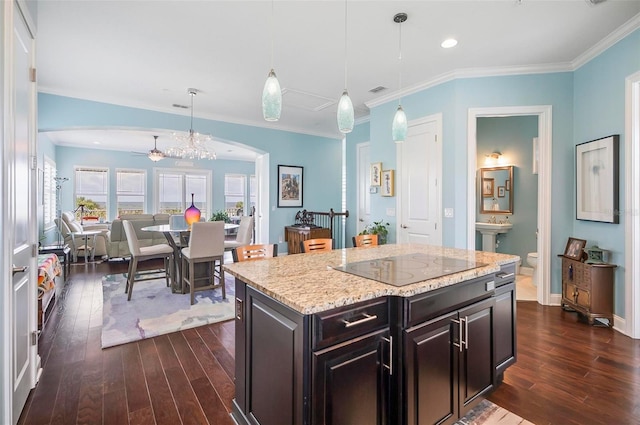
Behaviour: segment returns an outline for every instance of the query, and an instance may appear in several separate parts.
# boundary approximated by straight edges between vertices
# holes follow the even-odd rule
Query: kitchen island
[[[286,424],[409,424],[454,423],[500,384],[504,370],[516,360],[514,271],[518,256],[409,244],[346,249],[225,265],[225,270],[236,277],[236,395],[232,415],[239,424],[281,425]]]

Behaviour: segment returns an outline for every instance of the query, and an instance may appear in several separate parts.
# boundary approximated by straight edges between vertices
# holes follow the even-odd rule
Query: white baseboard
[[[525,275],[528,276],[532,276],[533,274],[533,268],[524,266],[520,266],[519,274]]]

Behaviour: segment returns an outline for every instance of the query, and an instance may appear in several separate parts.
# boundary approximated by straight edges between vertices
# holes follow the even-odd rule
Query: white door
[[[357,218],[357,226],[356,231],[358,235],[370,222],[370,194],[369,190],[370,186],[370,147],[369,143],[361,143],[356,146],[357,158]]]
[[[442,120],[441,113],[423,119],[410,122],[406,140],[397,146],[399,162],[397,168],[399,174],[400,188],[398,198],[399,217],[397,234],[399,243],[415,243],[435,245],[442,245],[441,206],[441,178],[442,150],[441,146]]]
[[[4,174],[3,188],[6,194],[3,204],[4,214],[5,243],[9,254],[9,273],[12,277],[11,291],[8,295],[9,325],[9,353],[11,365],[11,404],[10,423],[16,423],[30,391],[35,384],[37,345],[31,343],[31,337],[36,329],[36,307],[37,303],[35,246],[36,234],[36,223],[31,218],[36,216],[34,190],[35,167],[31,167],[31,158],[35,158],[35,84],[30,81],[30,72],[33,62],[33,38],[15,2],[6,2],[14,5],[11,15],[13,19],[13,27],[9,57],[13,57],[9,70],[12,82],[6,90],[9,95],[4,104],[5,110],[5,119],[4,165],[7,169]]]
[[[263,244],[269,243],[269,198],[269,162],[270,164],[269,154],[264,154],[255,159],[255,171],[257,182],[256,205],[256,210],[254,220],[256,231],[255,239],[254,243]]]

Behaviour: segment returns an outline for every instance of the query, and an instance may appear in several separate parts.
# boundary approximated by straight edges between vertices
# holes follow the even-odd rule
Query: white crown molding
[[[305,129],[292,126],[288,126],[279,124],[269,124],[263,121],[240,120],[228,116],[213,114],[194,114],[194,117],[204,119],[261,128],[295,133],[338,140],[342,138],[337,129],[335,133],[309,131]],[[37,92],[48,94],[110,104],[127,107],[177,115],[190,116],[189,109],[180,110],[172,107],[160,108],[138,102],[123,102],[119,99],[103,97],[101,98],[93,97],[87,97],[79,93],[75,93],[71,91],[65,91],[50,89],[45,86],[39,86]]]
[[[362,116],[360,117],[355,119],[354,122],[355,125],[359,125],[370,121],[370,114],[366,114],[368,115]]]
[[[590,61],[639,28],[640,28],[640,13],[638,13],[628,21],[601,40],[582,54],[572,61],[573,69],[574,71]]]

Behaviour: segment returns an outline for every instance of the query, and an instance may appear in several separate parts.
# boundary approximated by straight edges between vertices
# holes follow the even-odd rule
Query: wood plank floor
[[[63,294],[45,327],[38,346],[44,367],[40,381],[31,394],[19,420],[19,424],[232,424],[229,414],[234,393],[234,321],[215,324],[101,350],[102,299],[101,278],[104,274],[126,271],[126,263],[74,264]],[[518,302],[518,362],[506,372],[503,384],[489,397],[492,401],[537,424],[640,424],[640,343],[609,329],[591,327],[580,321],[575,313],[566,312],[557,307],[543,307],[534,302]]]

